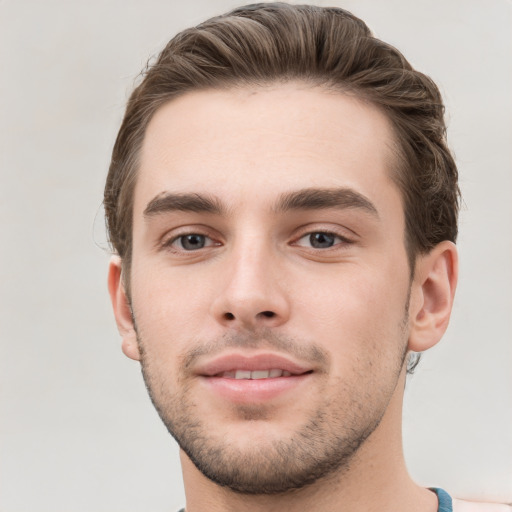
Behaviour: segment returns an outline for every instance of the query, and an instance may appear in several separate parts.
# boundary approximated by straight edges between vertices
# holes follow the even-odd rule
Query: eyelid
[[[211,240],[213,242],[203,247],[206,248],[223,245],[219,240],[220,237],[213,233],[212,230],[204,226],[198,225],[188,225],[175,228],[164,234],[158,241],[158,247],[165,250],[172,250],[175,242],[181,238],[190,235],[196,235],[203,236],[207,239]],[[200,251],[200,249],[193,251],[188,251],[182,248],[174,248],[176,252],[187,252],[187,253]]]
[[[317,229],[319,230],[312,230],[302,234],[301,236],[295,239],[294,245],[317,251],[326,251],[336,249],[340,246],[347,245],[354,243],[354,241],[336,232],[327,230]],[[311,245],[301,244],[299,242],[307,237],[309,237],[314,234],[321,234],[319,233],[331,236],[336,239],[338,239],[338,241],[335,240],[333,245],[329,247],[323,248],[312,247]]]
[[[323,233],[340,238],[345,243],[355,243],[359,237],[359,235],[348,227],[330,224],[320,223],[311,223],[297,229],[295,234],[292,239],[292,244],[295,244],[299,240],[309,235],[316,233]]]
[[[175,237],[170,239],[168,243],[170,247],[175,247],[174,243],[175,244],[188,236],[194,236],[203,237],[205,240],[205,245],[196,249],[188,250],[183,247],[176,248],[181,251],[187,252],[191,252],[198,251],[207,247],[210,247],[216,243],[208,236],[198,233],[189,233],[187,234],[179,235]]]

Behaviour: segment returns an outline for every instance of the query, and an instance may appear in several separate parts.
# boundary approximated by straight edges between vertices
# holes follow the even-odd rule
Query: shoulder
[[[512,512],[512,506],[503,504],[494,503],[474,502],[457,499],[453,499],[453,512]]]

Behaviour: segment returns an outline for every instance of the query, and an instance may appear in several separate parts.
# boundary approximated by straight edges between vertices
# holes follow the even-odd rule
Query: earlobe
[[[439,244],[427,254],[417,259],[415,273],[411,293],[409,350],[421,352],[430,348],[440,341],[447,328],[450,318],[458,275],[458,260],[456,247],[452,242],[444,241]]]
[[[117,256],[112,256],[109,266],[108,277],[108,287],[115,318],[119,332],[122,338],[122,349],[124,354],[128,357],[135,360],[140,360],[140,354],[138,346],[136,330],[134,325],[132,313],[126,293],[122,278],[122,264],[121,259]]]

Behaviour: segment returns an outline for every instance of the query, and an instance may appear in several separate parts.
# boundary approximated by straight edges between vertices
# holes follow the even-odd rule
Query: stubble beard
[[[365,441],[379,425],[399,378],[406,352],[397,355],[393,383],[384,399],[376,401],[366,390],[357,385],[350,387],[341,381],[335,396],[344,397],[341,404],[332,404],[326,400],[317,407],[302,424],[298,425],[293,434],[263,443],[247,443],[243,450],[235,445],[225,436],[213,434],[207,419],[201,416],[191,395],[189,386],[185,384],[175,394],[171,394],[161,379],[155,377],[143,340],[139,337],[142,373],[149,395],[166,428],[201,473],[212,481],[237,493],[252,495],[272,495],[289,493],[335,475],[340,476],[350,469],[351,462]],[[265,421],[266,408],[262,407],[236,406],[235,410],[239,418],[248,421]],[[280,345],[293,343],[285,340]]]

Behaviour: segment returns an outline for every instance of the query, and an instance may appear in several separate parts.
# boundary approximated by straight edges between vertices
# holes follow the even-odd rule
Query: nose
[[[227,327],[252,330],[265,327],[277,327],[287,322],[290,314],[290,304],[287,296],[282,272],[280,268],[279,255],[268,247],[264,247],[253,239],[234,248],[222,262],[221,281],[220,291],[212,304],[212,313],[216,321]]]

